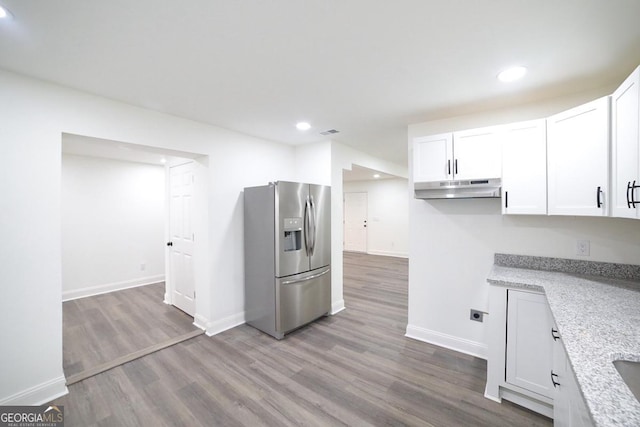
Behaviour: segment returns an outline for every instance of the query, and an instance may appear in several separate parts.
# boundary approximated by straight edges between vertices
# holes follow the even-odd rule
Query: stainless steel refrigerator
[[[330,201],[330,187],[311,184],[280,181],[264,186],[244,188],[245,297],[245,317],[248,324],[281,340],[284,335],[328,313],[331,306],[331,283],[330,260],[331,256]]]

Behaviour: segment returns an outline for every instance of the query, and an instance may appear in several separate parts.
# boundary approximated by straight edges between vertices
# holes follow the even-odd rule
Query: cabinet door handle
[[[459,160],[455,159],[454,164],[454,174],[457,175],[458,173],[458,161]]]
[[[601,199],[601,195],[602,191],[600,186],[598,186],[597,189],[597,206],[599,209],[602,205]]]
[[[447,175],[451,175],[451,160],[447,160]]]
[[[551,334],[554,340],[555,341],[561,338],[560,337],[560,336],[557,329],[553,328],[551,328]]]
[[[634,192],[636,188],[640,188],[640,185],[636,185],[636,180],[634,180],[630,187],[631,201],[632,207],[635,208],[637,203],[640,203],[640,201],[636,201],[634,196]]]
[[[554,370],[551,370],[551,380],[554,388],[555,388],[561,384],[557,382],[556,383],[555,378],[559,376],[552,371]]]
[[[508,191],[505,191],[505,208],[508,208]]]
[[[632,208],[631,203],[630,192],[633,192],[633,189],[631,185],[631,181],[630,180],[627,184],[627,190],[626,195],[628,208]]]

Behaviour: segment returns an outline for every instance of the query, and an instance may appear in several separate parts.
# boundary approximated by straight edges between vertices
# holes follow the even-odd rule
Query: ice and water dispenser
[[[302,249],[302,225],[303,223],[302,218],[284,218],[284,241],[283,248],[284,252],[296,251]]]

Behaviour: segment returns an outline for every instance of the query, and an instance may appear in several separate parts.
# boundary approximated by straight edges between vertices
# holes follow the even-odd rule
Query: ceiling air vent
[[[335,129],[330,129],[319,133],[322,135],[331,135],[339,133],[339,131]]]

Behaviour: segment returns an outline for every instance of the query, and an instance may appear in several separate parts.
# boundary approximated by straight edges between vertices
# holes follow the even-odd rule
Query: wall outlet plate
[[[581,256],[590,256],[590,241],[588,240],[578,240],[576,243],[576,255]]]
[[[477,310],[471,309],[470,312],[470,320],[471,320],[479,322],[483,322],[483,318],[484,312]]]

